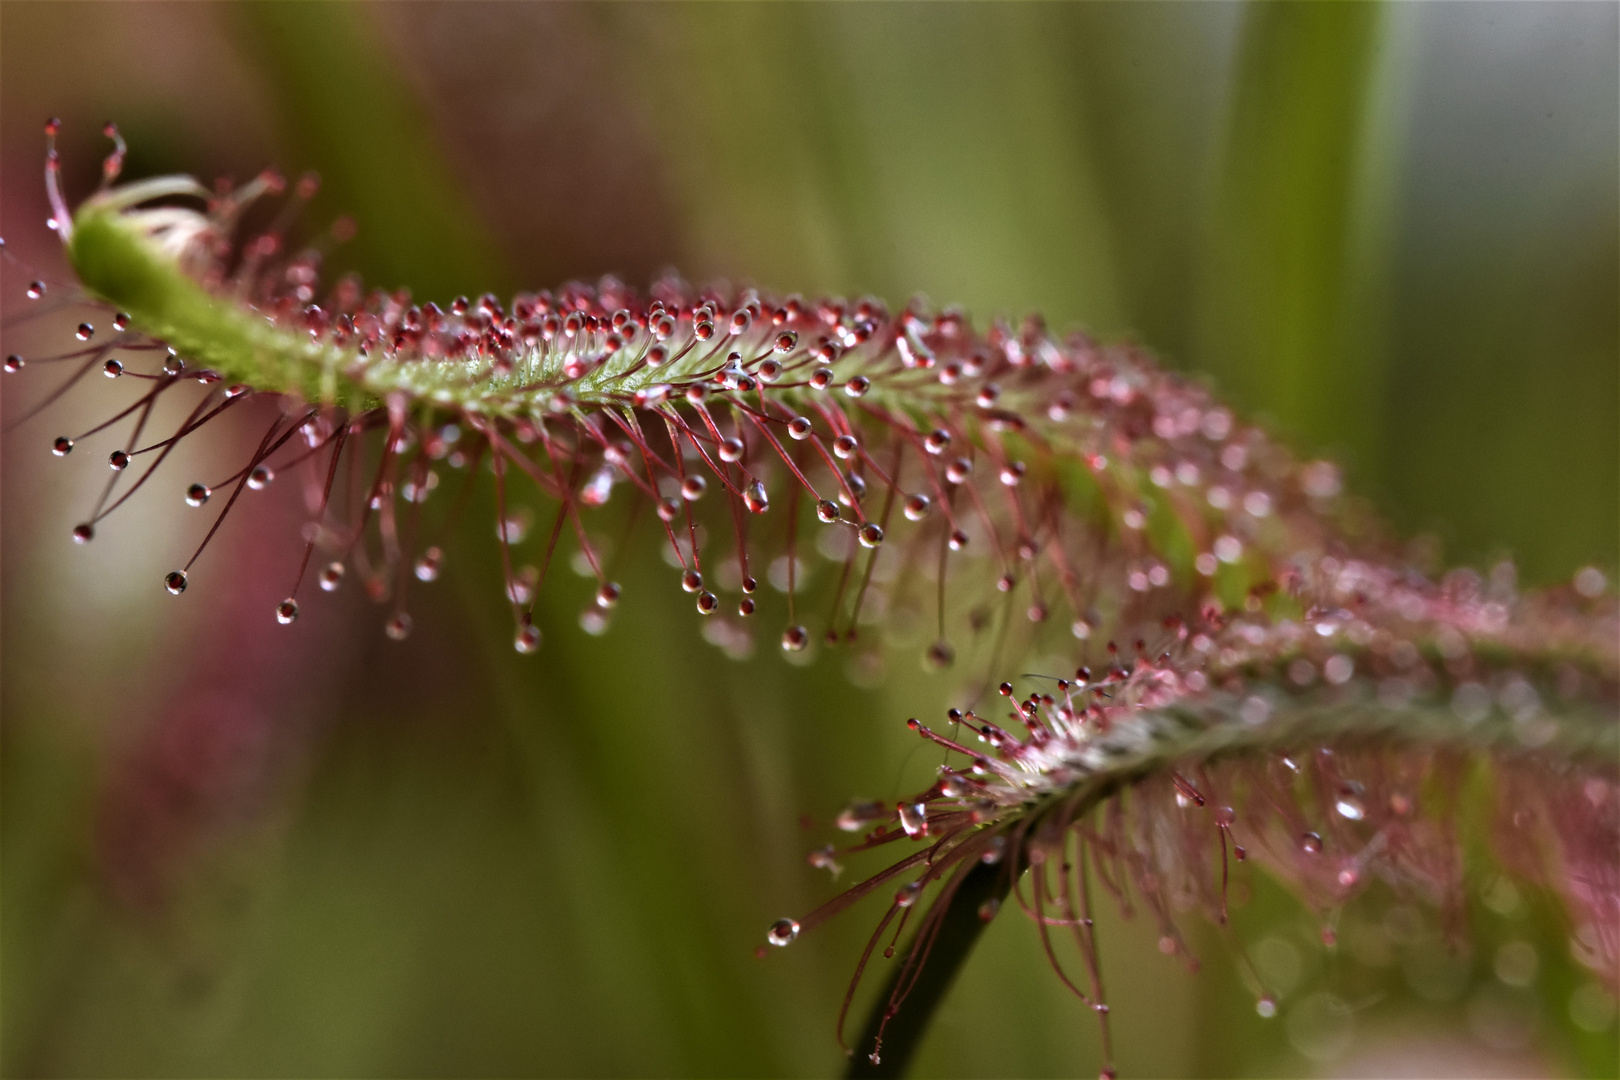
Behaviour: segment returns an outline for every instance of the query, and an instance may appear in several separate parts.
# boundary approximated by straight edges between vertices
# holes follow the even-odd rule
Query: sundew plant
[[[285,585],[256,612],[255,650],[282,649],[350,592],[374,602],[375,618],[343,630],[407,649],[438,609],[423,600],[490,553],[498,575],[469,574],[485,598],[476,648],[534,664],[553,648],[601,652],[619,673],[599,693],[646,695],[636,725],[681,727],[623,640],[636,588],[682,596],[690,612],[658,634],[696,638],[739,662],[765,652],[827,679],[884,688],[900,669],[924,674],[916,706],[879,721],[915,741],[895,790],[869,797],[768,827],[802,862],[792,910],[753,909],[751,932],[712,945],[764,966],[810,950],[846,967],[847,993],[780,1003],[844,1052],[851,1075],[903,1073],[954,1022],[953,986],[990,928],[1014,922],[1072,1003],[1062,1024],[1104,1078],[1131,1072],[1114,1030],[1131,1019],[1109,990],[1122,973],[1108,927],[1149,937],[1158,980],[1196,979],[1216,964],[1248,1024],[1283,1028],[1295,1051],[1320,1062],[1343,1056],[1353,1021],[1388,992],[1335,961],[1347,949],[1367,968],[1399,966],[1418,995],[1489,972],[1467,1007],[1473,1026],[1566,1032],[1559,1054],[1611,1050],[1620,965],[1620,618],[1610,564],[1585,561],[1534,587],[1504,558],[1480,568],[1435,566],[1380,517],[1332,457],[1308,452],[1132,340],[913,299],[790,292],[663,273],[643,283],[611,275],[509,293],[432,296],[340,269],[344,245],[369,230],[364,192],[333,219],[318,216],[319,178],[264,171],[241,181],[126,172],[139,153],[111,123],[98,187],[79,192],[54,119],[45,125],[44,187],[65,273],[37,269],[6,251],[22,296],[7,332],[35,320],[64,329],[5,356],[5,384],[43,384],[7,421],[11,445],[49,449],[31,469],[97,470],[106,480],[58,541],[97,548],[141,500],[164,499],[192,533],[145,586],[206,609],[240,569],[216,550],[233,529],[264,530],[250,573]],[[1318,35],[1378,38],[1376,24],[1294,25],[1292,14],[1251,30],[1256,65]],[[101,826],[114,858],[141,862],[140,830],[116,818]],[[62,428],[74,397],[111,380],[94,416]],[[550,596],[588,583],[573,620],[546,615]],[[1534,915],[1556,954],[1501,923]],[[1522,997],[1540,987],[1557,1020],[1526,1010]],[[574,729],[597,723],[587,706],[565,720]],[[134,902],[163,910],[166,885]]]

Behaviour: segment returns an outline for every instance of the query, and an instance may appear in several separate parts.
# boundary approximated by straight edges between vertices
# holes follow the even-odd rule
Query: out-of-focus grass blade
[[[1379,228],[1379,216],[1367,200],[1377,189],[1368,173],[1370,113],[1384,14],[1379,4],[1260,4],[1249,6],[1241,37],[1218,187],[1206,237],[1195,367],[1214,372],[1239,404],[1268,415],[1309,443],[1347,452],[1352,463],[1365,463],[1378,443],[1379,354],[1366,339],[1372,327],[1364,298],[1380,268],[1370,231]]]
[[[496,246],[434,144],[432,130],[378,41],[362,5],[272,2],[238,4],[233,10],[244,46],[259,55],[280,109],[288,142],[310,163],[318,165],[323,181],[322,208],[355,216],[361,226],[346,256],[363,267],[370,283],[386,288],[407,284],[420,296],[446,300],[452,295],[507,285]]]

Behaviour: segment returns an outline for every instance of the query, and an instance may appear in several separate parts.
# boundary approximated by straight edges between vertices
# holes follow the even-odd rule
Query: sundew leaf
[[[1252,850],[1314,904],[1340,903],[1376,872],[1450,903],[1456,880],[1449,754],[1499,754],[1518,803],[1544,798],[1524,776],[1563,775],[1595,814],[1554,799],[1512,828],[1556,857],[1521,870],[1564,891],[1600,973],[1614,953],[1598,919],[1613,893],[1582,891],[1609,830],[1613,786],[1583,729],[1612,727],[1614,615],[1602,573],[1589,567],[1565,590],[1520,596],[1509,582],[1461,574],[1433,583],[1399,562],[1326,462],[1300,462],[1194,385],[1166,373],[1139,349],[1049,332],[1038,317],[976,329],[963,313],[914,301],[896,314],[876,298],[815,300],[662,279],[647,296],[614,279],[514,297],[422,303],[346,281],[320,286],[320,250],[286,256],[281,233],[238,236],[242,209],[284,185],[272,173],[190,210],[151,199],[200,192],[183,178],[106,188],[70,212],[51,174],[59,230],[90,297],[121,307],[111,340],[57,357],[112,376],[144,379],[153,387],[108,423],[57,443],[58,454],[131,415],[136,433],[108,459],[115,473],[155,451],[146,481],[170,447],[225,407],[255,401],[278,406],[252,457],[218,486],[236,497],[313,458],[326,476],[302,565],[321,542],[341,553],[322,574],[337,586],[349,558],[375,596],[393,598],[388,636],[408,637],[407,580],[437,577],[438,546],[417,547],[420,507],[442,473],[489,465],[495,476],[496,530],[520,654],[542,644],[532,605],[562,541],[598,582],[584,625],[604,627],[621,594],[584,522],[617,489],[656,518],[710,640],[730,652],[750,649],[760,567],[788,566],[786,652],[804,652],[814,636],[794,606],[801,544],[843,561],[831,610],[815,628],[830,644],[854,640],[877,559],[898,549],[899,584],[874,579],[886,607],[932,593],[939,634],[923,655],[937,668],[954,662],[953,634],[983,630],[987,597],[1006,596],[996,644],[1017,624],[1005,656],[1031,655],[1060,637],[1088,663],[1024,697],[1006,681],[1010,725],[953,709],[950,735],[912,724],[949,754],[936,785],[855,822],[876,827],[863,846],[938,837],[890,910],[908,913],[926,887],[949,891],[998,841],[1029,874],[1036,925],[1074,929],[1093,987],[1072,989],[1105,1017],[1088,915],[1079,914],[1088,855],[1119,893],[1137,889],[1173,955],[1185,953],[1165,889],[1172,886],[1226,919],[1227,851]],[[166,441],[140,438],[154,399],[194,381],[206,388],[189,422]],[[374,476],[338,509],[328,505],[346,446],[379,448]],[[849,894],[801,921],[778,923],[769,940],[783,945],[854,898]],[[547,527],[511,501],[521,482],[555,505]],[[160,371],[140,371],[112,353],[154,353],[168,346]],[[533,534],[540,565],[520,566],[512,553]],[[76,540],[120,504],[102,499]],[[190,562],[166,579],[170,593],[185,592]],[[381,565],[356,545],[375,527]],[[1078,469],[1095,491],[1068,504]],[[920,864],[912,855],[855,892]],[[299,617],[292,595],[275,610],[283,625]]]

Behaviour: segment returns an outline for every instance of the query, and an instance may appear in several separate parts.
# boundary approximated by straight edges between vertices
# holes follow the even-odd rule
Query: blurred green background
[[[665,266],[788,290],[962,302],[978,317],[1040,309],[1053,325],[1136,339],[1311,452],[1331,453],[1423,558],[1488,567],[1509,555],[1530,584],[1620,562],[1620,292],[1617,8],[1606,4],[238,5],[7,3],[0,7],[0,224],[13,252],[61,275],[42,200],[40,121],[61,114],[70,191],[94,185],[100,122],[116,118],[132,142],[129,171],[247,176],[268,163],[324,175],[312,221],[352,213],[361,231],[339,257],[377,283],[437,298],[616,274],[639,284]],[[0,1071],[9,1076],[827,1075],[841,1068],[831,1020],[875,911],[863,907],[763,962],[752,955],[771,919],[814,907],[833,887],[803,861],[847,796],[895,797],[929,770],[899,722],[945,699],[908,659],[874,689],[856,689],[835,654],[794,669],[771,647],[738,664],[697,638],[687,600],[644,552],[615,562],[627,599],[602,640],[574,625],[589,586],[560,573],[547,585],[539,656],[515,656],[483,525],[452,535],[445,580],[413,599],[417,633],[398,646],[377,632],[383,616],[351,594],[314,598],[290,632],[270,623],[297,551],[297,514],[266,511],[227,530],[181,605],[155,587],[198,534],[173,488],[205,470],[208,443],[86,549],[65,539],[102,476],[48,457],[47,438],[103,417],[117,395],[94,386],[4,441],[0,838]],[[1349,948],[1323,953],[1314,922],[1259,880],[1239,922],[1292,983],[1279,1020],[1262,1023],[1214,935],[1196,977],[1157,953],[1151,928],[1110,918],[1104,948],[1123,1075],[1614,1075],[1614,1005],[1589,993],[1545,904],[1481,876],[1473,951],[1390,950],[1401,911],[1378,897],[1344,917]],[[937,1020],[919,1075],[1066,1075],[1096,1069],[1095,1026],[1048,972],[1032,927],[1012,916],[994,924]],[[9,324],[6,351],[53,348],[64,324]],[[1524,943],[1539,957],[1528,983],[1502,976],[1501,946]],[[10,418],[52,381],[33,371],[2,386]],[[23,271],[5,268],[6,311],[20,310]]]

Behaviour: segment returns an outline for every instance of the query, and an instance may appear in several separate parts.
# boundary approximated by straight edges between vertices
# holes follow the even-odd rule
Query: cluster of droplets
[[[784,551],[790,568],[784,651],[804,652],[817,637],[798,609],[800,547],[808,542],[845,564],[823,634],[830,643],[852,639],[866,603],[895,609],[934,591],[936,635],[923,657],[934,668],[954,663],[953,623],[983,623],[984,595],[1020,608],[1032,626],[1067,626],[1080,639],[1118,607],[1187,606],[1187,596],[1262,587],[1282,572],[1287,555],[1325,544],[1342,509],[1337,472],[1324,462],[1300,465],[1194,385],[1160,370],[1137,349],[1051,334],[1037,317],[976,330],[961,311],[912,302],[896,313],[878,300],[807,299],[662,279],[645,295],[612,278],[513,297],[458,298],[443,306],[341,279],[322,292],[320,247],[294,251],[281,230],[234,238],[243,207],[289,186],[268,173],[239,189],[219,188],[182,228],[177,207],[142,208],[142,185],[106,189],[90,201],[116,206],[158,259],[179,263],[224,306],[241,308],[277,329],[256,351],[280,358],[267,366],[252,357],[192,372],[174,349],[199,344],[184,326],[168,326],[169,359],[161,373],[139,373],[112,352],[160,346],[142,335],[143,311],[118,315],[113,340],[64,356],[149,387],[133,409],[139,430],[158,395],[193,378],[212,395],[170,440],[115,449],[109,463],[120,472],[146,452],[159,454],[241,398],[276,397],[281,418],[244,469],[220,484],[192,484],[186,502],[199,506],[228,484],[259,491],[301,459],[336,472],[350,433],[381,439],[383,462],[358,514],[344,529],[316,523],[325,541],[354,536],[371,520],[381,532],[384,562],[367,578],[398,594],[393,565],[418,565],[401,523],[439,482],[439,462],[489,465],[500,489],[519,479],[559,506],[558,523],[605,586],[585,515],[622,487],[651,503],[696,611],[728,625],[705,635],[740,656],[758,605],[756,567]],[[534,589],[503,549],[520,652],[539,644],[529,615]],[[816,524],[847,536],[832,543],[800,535],[804,508]],[[581,617],[586,629],[605,629],[608,605],[596,605]],[[71,221],[51,173],[55,221]],[[308,177],[291,187],[295,207],[315,190]],[[505,550],[515,543],[504,507],[498,535]],[[893,570],[877,569],[879,554],[900,546]],[[401,608],[388,625],[395,638],[409,628]],[[321,437],[283,450],[296,429]],[[104,175],[110,184],[122,159],[121,142]],[[947,573],[969,587],[944,588]]]
[[[1109,1035],[1090,896],[1094,886],[1109,894],[1127,919],[1142,911],[1158,926],[1160,951],[1196,970],[1198,963],[1178,925],[1178,914],[1197,909],[1226,927],[1233,863],[1258,863],[1318,914],[1323,947],[1336,947],[1338,911],[1376,881],[1432,907],[1452,926],[1464,916],[1467,882],[1460,829],[1468,799],[1454,741],[1418,735],[1370,742],[1353,728],[1303,741],[1299,726],[1272,735],[1228,711],[1225,722],[1249,729],[1247,744],[1198,742],[1218,721],[1145,709],[1126,720],[1128,706],[1086,704],[1076,699],[1128,696],[1129,675],[1118,670],[1093,680],[1087,671],[1059,682],[1059,705],[1042,692],[1020,699],[1005,682],[999,691],[1012,707],[1005,727],[953,708],[948,717],[954,739],[911,720],[908,726],[965,763],[941,766],[933,786],[895,803],[855,801],[838,816],[837,827],[860,838],[843,850],[830,846],[811,852],[810,865],[838,868],[837,858],[905,841],[923,846],[802,918],[777,920],[765,935],[768,945],[783,946],[875,890],[895,889],[845,996],[845,1012],[874,949],[891,959],[907,920],[928,890],[933,896],[881,1013],[871,1059],[879,1059],[884,1028],[903,1003],[964,880],[981,864],[1004,868],[1000,889],[976,908],[980,921],[995,918],[1009,892],[1034,923],[1059,979],[1100,1019],[1107,1076]],[[1610,688],[1604,735],[1575,758],[1541,755],[1510,734],[1492,744],[1495,810],[1480,813],[1501,866],[1563,898],[1575,929],[1576,957],[1612,990],[1620,979],[1620,863],[1620,780],[1613,773],[1613,694]],[[1230,943],[1262,1018],[1276,1017],[1282,998],[1236,939]],[[1073,978],[1052,939],[1067,935],[1090,982]],[[1061,739],[1067,749],[1037,765],[1030,748]],[[978,749],[957,741],[963,731],[977,734]],[[1060,713],[1078,725],[1063,734]]]
[[[1195,892],[1224,916],[1227,858],[1254,853],[1322,905],[1340,902],[1414,846],[1389,839],[1419,815],[1416,792],[1323,764],[1326,742],[1279,752],[1301,710],[1437,708],[1468,729],[1505,716],[1514,748],[1532,752],[1560,734],[1546,700],[1614,703],[1616,610],[1603,572],[1585,567],[1566,589],[1521,595],[1508,568],[1428,582],[1371,540],[1348,543],[1340,473],[1327,462],[1299,462],[1191,383],[1161,370],[1136,348],[1050,333],[1037,317],[976,330],[961,310],[692,286],[672,276],[642,294],[618,280],[438,305],[341,279],[322,292],[319,247],[293,252],[280,230],[232,240],[243,206],[288,185],[268,173],[188,218],[172,207],[123,211],[156,260],[178,262],[222,306],[273,328],[255,355],[188,362],[206,328],[173,327],[159,340],[143,310],[113,313],[109,336],[82,322],[62,355],[5,358],[5,373],[61,362],[72,372],[41,408],[93,371],[142,389],[134,403],[86,432],[53,440],[56,456],[128,419],[133,431],[108,457],[112,480],[72,539],[85,544],[190,433],[248,401],[264,401],[269,424],[251,455],[221,480],[185,487],[186,506],[224,503],[192,558],[163,581],[175,596],[238,498],[303,470],[316,497],[293,587],[273,612],[283,626],[299,618],[299,589],[319,547],[318,587],[334,592],[353,569],[372,599],[391,602],[387,637],[408,637],[407,584],[437,581],[446,553],[426,532],[420,509],[447,476],[493,474],[504,586],[520,654],[541,647],[533,608],[561,540],[596,587],[579,625],[601,634],[622,596],[590,517],[614,499],[640,502],[710,641],[738,657],[750,650],[762,578],[786,596],[785,653],[852,641],[865,616],[906,613],[934,626],[922,658],[934,670],[953,666],[962,630],[1022,626],[1008,650],[1078,653],[1079,669],[1021,696],[1005,683],[1006,724],[953,708],[947,733],[911,722],[948,757],[931,787],[894,805],[853,806],[838,823],[867,835],[854,851],[907,839],[931,844],[925,871],[894,894],[895,940],[930,885],[947,898],[974,864],[1033,874],[1037,902],[1058,904],[1094,983],[1089,991],[1064,978],[1107,1024],[1086,897],[1088,860],[1113,890],[1131,879],[1179,954],[1167,882]],[[1122,776],[1144,795],[1131,816],[1109,809],[1098,829],[1053,807]],[[1257,749],[1239,774],[1176,765],[1178,749],[1234,731]],[[920,861],[908,858],[804,920],[780,919],[766,936],[776,946]],[[811,550],[840,568],[819,636],[804,593]],[[1128,825],[1158,814],[1195,823],[1173,862]],[[142,441],[156,402],[192,386],[202,393],[173,435]],[[1295,814],[1243,799],[1273,773]],[[48,171],[56,228],[71,232],[52,152]],[[534,529],[533,495],[555,508],[550,529]],[[925,943],[947,907],[935,899],[918,934]],[[1329,820],[1306,813],[1306,790],[1328,800]],[[838,873],[837,851],[821,848],[810,861]],[[148,467],[115,499],[117,484],[137,461]],[[531,535],[545,547],[537,565],[521,560]],[[110,185],[122,159],[121,141],[103,176]],[[295,203],[314,193],[308,178],[292,186]]]
[[[1456,821],[1462,775],[1454,765],[1460,747],[1487,750],[1497,771],[1501,825],[1491,835],[1505,862],[1565,897],[1593,971],[1613,985],[1620,966],[1620,936],[1604,929],[1620,911],[1620,780],[1615,777],[1618,611],[1601,571],[1584,567],[1567,586],[1523,595],[1505,563],[1486,577],[1462,570],[1433,583],[1402,567],[1340,555],[1298,556],[1278,584],[1229,611],[1213,606],[1148,625],[1120,621],[1110,628],[1138,635],[1131,656],[1110,640],[1098,671],[1083,665],[1071,677],[1033,676],[1025,694],[1003,681],[1004,723],[952,707],[941,730],[910,719],[909,728],[947,753],[930,787],[895,803],[855,802],[836,821],[860,842],[811,852],[811,865],[837,866],[837,858],[907,839],[928,845],[802,918],[774,923],[766,942],[780,946],[900,875],[901,884],[866,953],[888,935],[887,958],[923,888],[939,887],[880,1020],[883,1025],[898,1009],[962,878],[976,861],[1006,864],[1009,886],[1038,927],[1049,957],[1066,985],[1107,1024],[1086,893],[1095,879],[1127,912],[1145,908],[1159,925],[1161,950],[1194,965],[1174,913],[1199,907],[1224,926],[1231,865],[1253,859],[1321,914],[1324,946],[1335,944],[1334,912],[1377,880],[1453,914],[1463,908],[1463,859]],[[1073,926],[1089,990],[1068,976],[1048,939],[1051,926]],[[1277,1016],[1280,1002],[1236,944],[1261,1017]],[[988,921],[1001,907],[993,896],[977,912]]]

